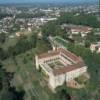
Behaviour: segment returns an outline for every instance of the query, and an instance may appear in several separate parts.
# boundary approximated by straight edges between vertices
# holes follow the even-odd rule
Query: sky
[[[94,2],[99,1],[97,0],[0,0],[0,3],[29,3],[34,2],[32,3],[37,2],[53,2],[51,3],[56,2],[62,2],[63,3],[64,2],[69,3],[73,2],[74,3],[80,3],[81,1],[81,3]]]

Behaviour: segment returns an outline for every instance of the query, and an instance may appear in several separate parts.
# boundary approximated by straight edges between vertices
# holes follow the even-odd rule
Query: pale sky
[[[81,2],[97,2],[99,0],[0,0],[0,3],[24,3],[28,2],[26,3],[37,2],[68,2],[68,3],[72,2],[76,3]]]

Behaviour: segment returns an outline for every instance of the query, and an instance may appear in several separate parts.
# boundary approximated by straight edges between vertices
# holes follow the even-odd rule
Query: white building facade
[[[68,82],[78,77],[84,73],[87,72],[87,67],[82,59],[83,58],[78,57],[74,54],[70,52],[69,51],[62,48],[57,48],[59,49],[56,49],[47,53],[42,54],[40,55],[36,55],[36,68],[38,71],[40,67],[43,71],[44,71],[47,76],[48,74],[48,84],[51,89],[55,90],[55,88],[62,85],[66,82]]]
[[[91,52],[93,52],[100,53],[100,42],[95,42],[97,43],[92,43],[90,47]]]

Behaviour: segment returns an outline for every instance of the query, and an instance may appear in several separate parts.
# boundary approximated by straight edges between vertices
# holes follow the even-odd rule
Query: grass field
[[[55,39],[54,40],[58,42],[59,43],[64,44],[62,45],[67,45],[68,43],[68,41],[67,41],[62,38],[58,36],[57,36],[53,38]]]

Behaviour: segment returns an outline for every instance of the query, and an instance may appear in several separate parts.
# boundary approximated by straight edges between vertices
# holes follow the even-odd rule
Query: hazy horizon
[[[99,1],[97,0],[0,0],[0,4],[14,3],[55,3],[53,2],[58,3],[97,3]]]

